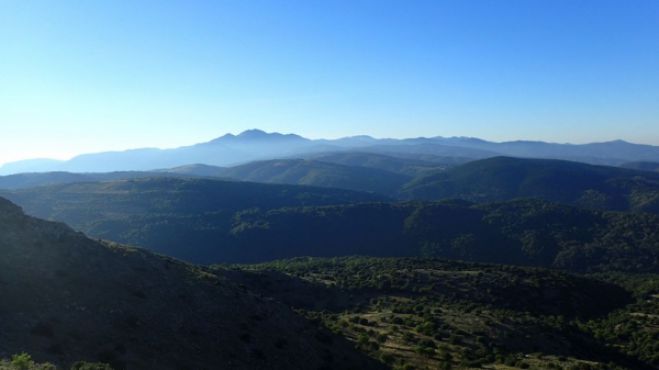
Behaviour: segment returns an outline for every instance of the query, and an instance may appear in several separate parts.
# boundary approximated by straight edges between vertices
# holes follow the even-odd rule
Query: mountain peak
[[[237,135],[237,137],[244,138],[264,138],[270,136],[279,136],[282,134],[276,133],[268,133],[262,130],[258,129],[248,129],[250,130],[246,130],[241,133]]]
[[[309,140],[295,134],[283,134],[276,132],[269,133],[259,129],[250,129],[237,134],[239,135],[228,134],[211,141],[210,144],[221,143],[231,143],[250,142],[254,141],[259,142],[268,142],[291,141],[306,141]]]

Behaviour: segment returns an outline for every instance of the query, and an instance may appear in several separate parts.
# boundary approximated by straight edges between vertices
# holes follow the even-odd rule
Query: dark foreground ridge
[[[18,207],[0,198],[0,349],[0,358],[27,351],[39,362],[47,361],[67,368],[74,362],[80,360],[105,362],[118,369],[378,369],[380,365],[357,351],[345,339],[318,328],[283,305],[264,298],[241,287],[231,278],[222,278],[194,266],[139,250],[94,242],[62,224],[48,222],[25,216]]]

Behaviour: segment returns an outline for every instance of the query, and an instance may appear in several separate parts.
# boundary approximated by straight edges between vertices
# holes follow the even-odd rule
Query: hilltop
[[[519,198],[536,198],[594,209],[643,211],[659,213],[659,174],[607,166],[597,166],[567,161],[540,159],[528,159],[497,157],[468,163],[426,176],[418,177],[406,185],[401,193],[403,198],[433,200],[457,198],[477,202],[503,201]]]

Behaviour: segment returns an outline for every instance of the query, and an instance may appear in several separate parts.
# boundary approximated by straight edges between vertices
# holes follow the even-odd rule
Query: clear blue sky
[[[511,0],[453,1],[373,0],[237,1],[0,0],[0,162],[33,157],[66,158],[78,153],[137,147],[173,147],[207,140],[230,131],[236,133],[249,128],[298,133],[310,137],[335,137],[365,133],[380,137],[441,136],[475,136],[493,140],[532,139],[574,143],[619,139],[659,145],[659,0]]]

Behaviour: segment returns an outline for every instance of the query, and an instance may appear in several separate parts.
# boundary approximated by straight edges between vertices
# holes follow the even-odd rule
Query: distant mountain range
[[[30,172],[42,172],[57,171],[80,172],[143,171],[197,164],[220,166],[231,166],[259,160],[306,156],[318,153],[353,151],[409,157],[438,156],[468,159],[472,160],[504,155],[518,157],[563,159],[596,164],[619,165],[629,162],[659,162],[659,147],[618,141],[577,145],[531,141],[491,142],[475,138],[456,137],[446,138],[442,137],[399,139],[378,139],[367,136],[358,136],[332,140],[313,140],[292,134],[269,133],[259,130],[249,130],[237,135],[228,134],[208,142],[172,149],[160,149],[148,148],[80,155],[64,162],[48,159],[36,159],[9,163],[0,167],[0,175]]]

